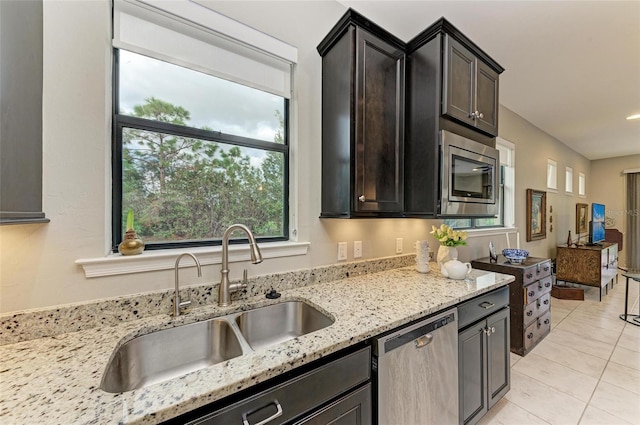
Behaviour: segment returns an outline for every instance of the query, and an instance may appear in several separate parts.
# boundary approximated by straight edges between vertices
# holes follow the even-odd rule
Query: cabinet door
[[[474,423],[488,411],[487,402],[487,371],[486,354],[487,350],[486,343],[487,340],[485,332],[486,321],[482,320],[459,334],[459,340],[458,344],[459,354],[459,387],[460,423],[465,424]]]
[[[490,331],[487,340],[487,366],[488,408],[490,408],[510,389],[510,330],[509,309],[504,309],[487,318],[487,327]]]
[[[475,121],[472,115],[474,111],[475,101],[475,64],[476,60],[474,55],[459,43],[447,35],[445,38],[445,52],[443,78],[443,96],[442,113],[471,125],[475,125]]]
[[[498,82],[499,74],[481,61],[477,60],[476,85],[476,103],[475,110],[477,113],[475,124],[477,128],[495,136],[498,134]]]
[[[401,212],[403,208],[403,156],[404,134],[404,76],[405,56],[403,52],[359,28],[356,31],[356,112],[355,157],[355,181],[353,205],[355,211],[368,211]]]
[[[317,412],[294,423],[296,425],[370,425],[372,421],[371,384],[367,384],[366,386],[338,400]]]

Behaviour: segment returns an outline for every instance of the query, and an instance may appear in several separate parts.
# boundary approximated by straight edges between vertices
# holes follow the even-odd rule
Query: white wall
[[[106,256],[110,242],[110,181],[111,63],[109,2],[105,0],[72,2],[49,0],[44,3],[44,132],[43,207],[51,222],[44,225],[16,225],[0,227],[0,309],[3,313],[169,288],[173,287],[173,270],[110,277],[86,279],[81,268],[74,263],[76,259]],[[298,168],[297,213],[299,240],[312,242],[309,253],[303,256],[267,260],[259,265],[232,265],[232,278],[237,278],[245,266],[252,275],[299,269],[336,262],[336,242],[348,241],[351,261],[353,240],[362,240],[364,259],[395,255],[395,237],[404,237],[405,252],[413,252],[412,243],[417,239],[429,239],[430,226],[440,222],[416,219],[320,220],[321,84],[321,59],[316,50],[317,45],[347,9],[340,4],[330,1],[304,2],[210,2],[211,8],[298,47],[299,59],[296,75],[298,124],[297,129],[297,147],[292,153]],[[503,106],[500,110],[500,136],[516,144],[516,221],[524,245],[524,192],[528,187],[544,190],[547,157],[555,158],[561,171],[566,164],[573,166],[577,185],[578,172],[589,174],[589,162]],[[525,245],[535,256],[553,256],[555,244],[566,240],[567,230],[574,222],[576,196],[548,195],[548,205],[554,205],[554,230],[545,240]],[[475,238],[460,250],[461,260],[487,256],[487,241],[493,239],[501,249],[505,238]],[[219,280],[219,266],[204,267],[202,283]],[[563,174],[558,185],[564,187]]]

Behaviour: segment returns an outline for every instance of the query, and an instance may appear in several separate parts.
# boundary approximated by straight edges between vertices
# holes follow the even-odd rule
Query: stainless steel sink
[[[289,301],[268,306],[150,333],[133,339],[118,347],[108,364],[102,378],[100,388],[107,392],[118,393],[132,390],[175,378],[200,369],[222,362],[263,347],[307,334],[331,325],[334,320],[302,301]]]
[[[247,311],[237,316],[236,322],[244,338],[254,350],[307,334],[326,327],[332,324],[333,320],[316,309],[301,301],[289,301]]]
[[[118,393],[141,388],[156,383],[175,378],[211,365],[242,355],[243,353],[239,340],[228,322],[224,320],[214,319],[159,331],[138,337],[122,345],[114,354],[105,371],[100,387],[105,391]]]

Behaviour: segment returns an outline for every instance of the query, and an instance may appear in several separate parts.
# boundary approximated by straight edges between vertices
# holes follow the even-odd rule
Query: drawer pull
[[[547,288],[551,286],[551,282],[546,282],[544,286]]]
[[[527,311],[527,316],[532,316],[533,312],[534,311],[529,310],[531,311]]]
[[[550,321],[549,319],[545,319],[544,323],[547,325],[551,322]]]
[[[549,301],[547,298],[546,301],[545,299],[543,303],[546,305],[550,304],[549,303]]]
[[[479,306],[485,309],[489,309],[495,307],[495,304],[487,301],[480,303]]]
[[[277,400],[275,400],[269,404],[275,404],[277,411],[271,416],[253,425],[264,425],[268,423],[277,418],[283,414],[283,410],[280,404]],[[248,418],[248,415],[252,414],[260,410],[268,405],[268,404],[261,407],[245,413],[242,415],[243,421],[243,425],[250,425]]]
[[[533,333],[529,333],[527,336],[528,339],[532,339],[533,337]]]
[[[488,336],[496,332],[496,331],[495,327],[487,327],[482,331]]]
[[[548,267],[550,266],[545,266],[544,269],[545,273],[547,270],[548,272],[550,268]]]
[[[526,276],[529,280],[532,276],[533,278],[533,273],[530,272],[526,274]]]
[[[530,291],[529,293],[528,291],[528,296],[531,297],[532,297],[536,294],[535,293],[534,291]]]

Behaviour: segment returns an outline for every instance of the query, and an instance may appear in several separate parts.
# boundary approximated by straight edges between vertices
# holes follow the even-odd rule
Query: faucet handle
[[[181,301],[179,304],[179,308],[182,309],[188,307],[193,302],[190,300],[186,300],[188,301]]]
[[[248,285],[248,271],[249,270],[245,269],[243,271],[243,277],[241,286],[242,288],[246,288]]]

